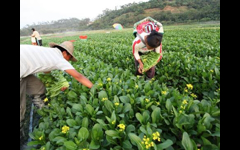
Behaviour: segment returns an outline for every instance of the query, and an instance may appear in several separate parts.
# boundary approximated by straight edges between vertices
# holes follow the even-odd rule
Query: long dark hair
[[[163,35],[155,30],[152,30],[150,34],[148,35],[147,40],[148,45],[154,48],[156,48],[156,47],[160,46],[162,39]]]

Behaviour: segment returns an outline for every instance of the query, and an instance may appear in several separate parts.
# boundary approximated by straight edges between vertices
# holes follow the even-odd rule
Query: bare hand
[[[61,91],[65,91],[68,87],[63,87],[62,86]]]
[[[144,67],[142,63],[140,63],[139,66],[138,71],[140,72],[138,73],[142,73],[143,67]]]

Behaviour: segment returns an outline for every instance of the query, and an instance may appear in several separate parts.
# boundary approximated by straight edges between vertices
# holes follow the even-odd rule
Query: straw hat
[[[59,47],[65,49],[70,55],[71,53],[72,59],[71,57],[71,61],[76,62],[77,60],[74,56],[73,54],[74,50],[74,48],[73,43],[69,41],[66,41],[62,43],[58,45],[59,44],[53,43],[49,43],[49,46],[53,48],[54,47]]]

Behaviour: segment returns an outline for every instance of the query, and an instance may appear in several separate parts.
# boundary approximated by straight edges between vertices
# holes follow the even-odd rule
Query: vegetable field
[[[67,40],[75,40],[73,43],[75,47],[74,54],[78,60],[77,62],[71,62],[75,69],[86,76],[94,83],[94,87],[90,89],[82,85],[66,73],[62,72],[62,76],[68,81],[69,87],[66,91],[57,93],[52,97],[50,93],[46,100],[46,107],[36,112],[41,116],[38,124],[30,135],[33,140],[27,144],[33,148],[31,149],[51,150],[155,150],[220,150],[220,25],[206,25],[204,26],[197,25],[193,26],[185,26],[165,27],[162,43],[163,55],[162,59],[156,66],[156,74],[154,78],[150,80],[146,80],[141,76],[135,76],[134,58],[132,52],[132,42],[134,38],[132,34],[132,29],[93,32],[92,31],[66,36],[43,36],[43,46],[48,46],[48,42],[60,43]],[[20,44],[31,44],[30,38],[20,39]],[[80,40],[78,36],[84,34],[88,36],[87,40]]]

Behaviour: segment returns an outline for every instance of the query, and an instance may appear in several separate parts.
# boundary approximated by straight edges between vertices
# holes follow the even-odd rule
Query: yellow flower
[[[62,133],[67,133],[69,131],[69,127],[65,125],[62,127]]]
[[[97,84],[100,86],[103,86],[103,84],[101,83]]]
[[[102,98],[102,101],[108,100],[108,98]]]
[[[43,138],[43,136],[39,137],[39,138],[40,142]]]
[[[152,134],[153,138],[153,140],[157,140],[161,138],[158,137],[160,137],[160,133],[158,132],[156,132]]]
[[[190,95],[194,98],[197,98],[197,96],[193,93]]]
[[[190,84],[185,85],[189,88],[187,89],[191,89],[192,91],[193,87],[191,84]]]
[[[107,78],[107,81],[111,81],[111,78]]]
[[[123,124],[119,124],[118,127],[120,128],[120,132],[121,131],[125,130],[125,125]]]
[[[209,71],[213,73],[215,71],[211,70]]]
[[[160,105],[160,102],[156,102],[156,105]]]
[[[135,87],[137,90],[138,86],[138,85],[136,85]]]
[[[145,99],[146,102],[148,103],[150,100],[149,99]]]
[[[119,106],[119,103],[115,102],[117,103],[114,103],[115,106]]]
[[[188,90],[186,89],[183,91],[188,92]]]
[[[188,104],[187,100],[183,100],[182,104]]]
[[[51,106],[50,102],[49,104],[48,102],[48,106]]]
[[[181,115],[182,111],[182,110],[180,110],[179,112]]]
[[[113,121],[112,120],[112,124],[115,124],[117,122]]]
[[[164,91],[160,92],[164,95],[166,95],[166,91]]]
[[[44,102],[48,102],[48,98],[46,98],[45,97]]]

